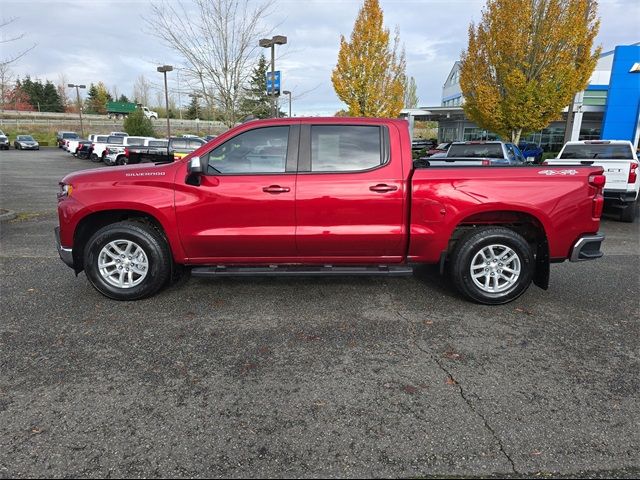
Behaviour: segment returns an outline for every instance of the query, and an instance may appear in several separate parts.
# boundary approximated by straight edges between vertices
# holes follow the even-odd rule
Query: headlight
[[[73,190],[73,186],[69,184],[60,183],[59,186],[60,186],[60,190],[58,194],[58,198],[71,196]]]

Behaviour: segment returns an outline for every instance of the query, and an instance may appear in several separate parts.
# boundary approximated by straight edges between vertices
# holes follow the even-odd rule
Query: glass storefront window
[[[587,90],[584,92],[583,103],[584,105],[593,106],[605,106],[606,104],[608,92],[605,90]]]

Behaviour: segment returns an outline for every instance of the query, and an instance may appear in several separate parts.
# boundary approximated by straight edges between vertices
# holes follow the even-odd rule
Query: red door
[[[296,216],[297,220],[296,239],[299,256],[314,260],[347,263],[398,262],[402,260],[406,243],[404,211],[404,186],[401,157],[390,159],[391,142],[395,142],[393,152],[401,152],[397,131],[373,125],[324,125],[303,125],[300,148],[300,168],[296,190]]]
[[[267,262],[296,256],[295,235],[295,197],[296,185],[295,162],[297,154],[297,126],[276,126],[247,130],[226,141],[202,157],[209,166],[208,174],[201,176],[201,183],[198,187],[182,183],[176,190],[176,213],[182,241],[186,253],[192,263],[243,263]]]

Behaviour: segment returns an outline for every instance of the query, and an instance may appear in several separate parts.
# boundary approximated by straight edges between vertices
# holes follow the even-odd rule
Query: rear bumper
[[[604,235],[598,233],[594,235],[584,235],[575,243],[571,251],[570,261],[574,262],[598,259],[603,256],[603,252],[600,250],[601,244],[604,239]]]
[[[70,267],[74,268],[73,250],[68,248],[61,247],[60,236],[60,228],[55,226],[54,232],[55,230],[56,245],[59,255],[63,262]]]
[[[632,191],[622,190],[604,190],[603,195],[606,202],[622,204],[629,203],[633,202],[636,198],[636,192]]]

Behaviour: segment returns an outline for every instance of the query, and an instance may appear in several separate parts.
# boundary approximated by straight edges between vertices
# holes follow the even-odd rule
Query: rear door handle
[[[282,187],[278,185],[272,185],[267,187],[263,187],[263,191],[267,193],[277,194],[281,193],[285,193],[290,191],[290,187]]]
[[[383,193],[388,192],[395,191],[399,188],[396,186],[384,184],[380,184],[373,186],[369,187],[370,190],[379,193]]]

